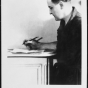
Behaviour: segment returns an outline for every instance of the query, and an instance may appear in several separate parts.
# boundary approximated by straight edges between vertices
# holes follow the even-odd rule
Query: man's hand
[[[28,40],[24,40],[23,44],[27,47],[29,48],[27,49],[34,50],[41,49],[41,43],[38,41],[43,38],[41,37],[42,38],[35,37],[35,38]],[[37,38],[38,38],[38,39],[37,40]]]

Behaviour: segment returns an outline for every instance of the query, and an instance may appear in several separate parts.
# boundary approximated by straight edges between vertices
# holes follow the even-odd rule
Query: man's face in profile
[[[51,0],[47,0],[48,8],[49,6],[50,14],[52,14],[54,16],[56,21],[60,21],[58,20],[62,19],[62,9],[59,3],[58,4],[54,4]]]

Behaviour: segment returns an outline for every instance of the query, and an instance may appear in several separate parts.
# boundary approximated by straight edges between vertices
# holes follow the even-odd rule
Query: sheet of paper
[[[43,50],[33,50],[21,49],[12,49],[14,50],[9,50],[9,52],[14,53],[40,53],[45,51]]]

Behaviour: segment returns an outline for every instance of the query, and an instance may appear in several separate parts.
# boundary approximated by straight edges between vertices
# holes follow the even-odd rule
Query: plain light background
[[[47,0],[2,0],[2,30],[6,32],[5,33],[3,32],[6,37],[7,44],[7,48],[15,48],[21,46],[24,40],[25,39],[29,39],[37,36],[42,37],[43,37],[43,40],[40,41],[47,42],[56,41],[57,35],[57,30],[59,26],[59,22],[55,20],[53,16],[49,14],[49,9],[47,5]],[[76,7],[79,12],[80,10],[80,6],[78,4],[78,0],[72,0],[72,4]]]
[[[59,26],[59,22],[56,22],[53,17],[49,15],[49,11],[48,9],[46,0],[2,0],[1,3],[1,23],[2,45],[2,60],[1,64],[3,68],[2,69],[2,81],[4,85],[4,80],[6,80],[7,79],[3,79],[5,74],[6,74],[6,70],[7,54],[7,48],[9,48],[20,47],[24,39],[26,39],[37,36],[41,37],[41,36],[45,37],[40,41],[46,41],[44,42],[56,40],[57,33],[57,29]],[[86,80],[87,78],[86,66],[87,66],[86,62],[87,62],[87,43],[87,31],[86,24],[87,26],[86,17],[86,0],[82,0],[82,7],[81,11],[82,15],[82,48],[82,85],[80,86],[69,86],[71,85],[63,86],[38,86],[38,88],[43,88],[47,87],[54,88],[52,87],[59,88],[87,88]],[[77,0],[73,0],[72,2],[73,6],[74,4],[80,13],[80,9],[77,3],[76,4]],[[32,88],[36,88],[36,86],[32,86],[34,87],[29,87]]]

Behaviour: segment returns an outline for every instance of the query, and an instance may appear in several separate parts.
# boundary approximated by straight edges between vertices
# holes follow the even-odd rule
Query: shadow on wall
[[[39,37],[43,37],[43,39],[39,41],[42,42],[50,42],[58,40],[57,39],[57,30],[59,26],[59,20],[58,22],[54,20],[56,19],[53,18],[52,19],[45,21],[38,20],[33,22],[30,22],[29,21],[27,24],[28,26],[28,23],[30,23],[29,24],[30,25],[25,28],[26,27],[23,27],[24,25],[21,25],[24,30],[20,30],[21,34],[22,33],[21,37],[22,36],[20,40],[19,38],[19,41],[15,44],[13,44],[15,45],[11,47],[13,48],[17,48],[21,47],[22,43],[24,40],[24,39],[28,39],[38,36]],[[31,23],[31,26],[30,24]]]
[[[30,24],[34,24],[30,27],[29,25],[29,29],[28,27],[26,32],[25,30],[25,34],[27,37],[29,39],[33,37],[40,36],[38,37],[42,37],[44,38],[40,41],[45,42],[50,42],[56,40],[57,34],[57,30],[59,26],[59,21],[57,22],[56,23],[55,19],[49,19],[51,20],[43,21],[36,21]],[[31,29],[30,30],[30,28],[31,28]]]
[[[41,36],[45,37],[44,38],[42,41],[46,42],[50,42],[58,40],[57,39],[57,30],[59,26],[59,21],[55,21],[55,19],[51,19],[45,22],[44,23],[43,30],[42,28]]]

